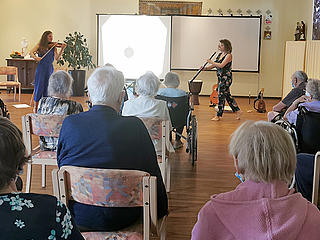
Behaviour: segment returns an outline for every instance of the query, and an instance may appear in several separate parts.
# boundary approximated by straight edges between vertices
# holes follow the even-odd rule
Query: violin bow
[[[190,80],[188,81],[191,83],[195,80],[200,73],[201,73],[208,63],[207,61],[197,72],[194,77]],[[216,52],[214,52],[209,59],[211,60],[216,54]]]

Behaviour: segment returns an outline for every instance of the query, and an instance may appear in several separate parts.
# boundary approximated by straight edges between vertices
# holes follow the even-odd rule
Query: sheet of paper
[[[22,108],[28,108],[32,106],[25,104],[17,104],[12,106],[14,106],[14,107],[19,109]]]

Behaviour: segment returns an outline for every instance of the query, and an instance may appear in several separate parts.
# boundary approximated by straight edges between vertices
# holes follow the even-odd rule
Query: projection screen
[[[259,72],[260,56],[261,28],[261,17],[239,17],[222,17],[216,16],[212,17],[192,16],[172,16],[172,49],[171,68],[174,70],[194,70],[199,68],[210,57],[212,53],[216,51],[220,39],[228,39],[231,41],[233,48],[233,71]]]
[[[170,69],[171,20],[171,16],[154,16],[132,15],[97,15],[98,27],[98,67],[109,62],[124,73],[125,78],[130,79],[136,79],[147,71],[153,71],[159,78],[163,79],[165,75]]]

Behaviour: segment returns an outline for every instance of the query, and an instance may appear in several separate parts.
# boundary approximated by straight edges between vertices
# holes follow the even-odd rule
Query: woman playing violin
[[[218,85],[217,89],[218,93],[218,109],[217,116],[211,119],[215,121],[219,121],[222,117],[225,105],[225,101],[227,101],[233,112],[237,113],[236,119],[240,119],[241,112],[235,100],[231,95],[230,91],[230,87],[232,83],[232,73],[231,69],[232,63],[232,46],[230,41],[226,39],[221,39],[218,48],[220,52],[214,62],[211,60],[207,60],[208,63],[212,65],[204,68],[204,70],[209,70],[213,68],[217,68]]]
[[[38,103],[41,98],[47,96],[48,81],[50,77],[53,72],[53,60],[59,60],[67,44],[61,43],[57,43],[53,42],[53,36],[51,31],[45,31],[42,35],[39,43],[31,50],[30,55],[33,58],[38,62],[38,64],[35,75],[35,79],[34,102],[35,100],[34,112],[36,112]],[[58,52],[57,48],[61,48],[62,49]]]

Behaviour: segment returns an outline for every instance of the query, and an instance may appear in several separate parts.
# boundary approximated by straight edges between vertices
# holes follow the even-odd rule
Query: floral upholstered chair
[[[63,121],[66,116],[56,115],[49,115],[35,114],[33,113],[22,116],[22,120],[23,138],[27,153],[31,158],[27,165],[27,175],[26,192],[29,193],[30,191],[31,180],[32,170],[32,165],[37,164],[42,165],[42,187],[45,187],[46,171],[45,165],[57,165],[57,155],[55,151],[45,151],[40,149],[40,145],[34,148],[32,145],[32,135],[50,137],[59,137],[60,130],[62,126]]]
[[[175,152],[169,139],[171,129],[170,128],[170,122],[162,120],[158,118],[140,118],[144,123],[149,133],[150,137],[154,144],[158,157],[158,162],[167,192],[170,192],[170,183],[171,167],[169,157],[169,152]]]
[[[87,239],[101,239],[124,240],[149,239],[151,225],[164,239],[165,233],[165,225],[166,217],[159,222],[157,218],[157,208],[156,201],[157,197],[156,182],[156,177],[152,177],[146,172],[135,170],[126,170],[104,169],[88,168],[69,166],[64,166],[59,170],[52,171],[54,193],[57,198],[67,205],[69,200],[73,200],[85,204],[103,207],[143,207],[143,235],[139,233],[142,230],[133,226],[123,231],[115,232],[87,232],[82,235]]]

